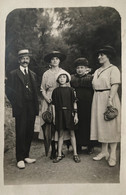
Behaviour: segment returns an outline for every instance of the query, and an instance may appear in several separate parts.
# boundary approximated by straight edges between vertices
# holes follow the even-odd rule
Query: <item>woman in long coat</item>
[[[44,59],[45,62],[49,63],[50,67],[50,69],[45,72],[42,77],[41,88],[41,90],[43,98],[41,102],[41,107],[42,105],[41,112],[41,113],[45,112],[51,103],[51,98],[53,90],[59,86],[59,85],[56,81],[56,75],[63,69],[59,67],[61,61],[62,63],[65,60],[66,56],[58,51],[53,51],[53,52],[46,55]],[[51,159],[54,159],[56,156],[56,146],[55,141],[58,141],[58,136],[57,132],[55,133],[54,134],[55,130],[53,133],[51,145],[52,147],[51,155]],[[44,139],[43,132],[44,131],[40,131],[39,135],[39,139]],[[43,124],[44,126],[45,122],[41,117],[41,126],[43,130]],[[65,139],[69,139],[67,137],[67,135]],[[45,125],[49,125],[51,124],[47,124]]]
[[[92,83],[93,84],[94,92],[92,107],[91,126],[91,140],[97,140],[102,143],[102,147],[101,151],[97,156],[92,159],[96,160],[100,160],[105,157],[107,161],[108,159],[109,166],[115,166],[116,164],[116,153],[117,143],[120,142],[120,102],[119,98],[118,93],[117,93],[120,82],[120,72],[118,68],[112,64],[110,63],[111,59],[115,55],[115,51],[113,47],[109,46],[104,47],[98,51],[98,60],[101,66],[100,68],[95,71],[94,76]],[[107,122],[104,118],[104,114],[108,106],[112,106],[118,109],[118,116],[112,120]],[[108,148],[108,144],[110,144],[110,153],[109,155]]]
[[[91,154],[93,152],[93,148],[92,144],[90,140],[90,129],[91,111],[91,107],[93,94],[92,83],[92,75],[90,74],[91,70],[91,68],[89,68],[88,60],[85,58],[79,58],[75,60],[74,65],[76,69],[76,74],[72,75],[71,78],[71,86],[75,89],[77,98],[78,99],[77,103],[78,111],[78,119],[79,117],[78,127],[76,131],[77,147],[78,152],[81,152],[81,147],[83,146],[87,146],[87,150],[88,154]]]

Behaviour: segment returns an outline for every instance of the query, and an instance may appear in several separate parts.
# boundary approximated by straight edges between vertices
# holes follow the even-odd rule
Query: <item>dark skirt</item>
[[[71,110],[59,110],[57,111],[56,112],[56,117],[55,115],[56,121],[55,120],[56,129],[57,131],[64,130],[68,131],[70,130],[74,130],[74,125],[75,127],[74,122],[74,115]]]
[[[78,107],[78,117],[79,121],[78,123],[78,127],[75,133],[76,133],[77,146],[78,145],[84,146],[90,144],[90,129],[91,115],[91,111],[92,97],[92,93],[89,89],[87,90],[81,89],[80,91],[77,91],[78,96],[79,96],[77,105]],[[78,93],[79,92],[79,95]]]

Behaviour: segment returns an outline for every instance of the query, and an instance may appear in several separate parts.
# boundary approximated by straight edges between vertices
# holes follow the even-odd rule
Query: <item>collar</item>
[[[80,75],[76,73],[76,76],[79,78],[81,78],[86,76],[91,72],[91,68],[88,68],[83,75]]]
[[[24,70],[26,69],[27,74],[28,72],[28,67],[24,68],[24,67],[20,65],[20,69],[25,76],[25,74]]]
[[[81,78],[86,76],[88,74],[78,75],[80,74],[75,74],[76,77]]]

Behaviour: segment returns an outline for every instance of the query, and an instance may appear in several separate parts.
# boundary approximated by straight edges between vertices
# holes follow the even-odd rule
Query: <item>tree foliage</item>
[[[48,68],[48,64],[43,61],[44,56],[48,53],[53,50],[59,50],[67,55],[67,59],[62,65],[62,67],[72,73],[74,69],[73,66],[73,62],[77,57],[84,56],[89,60],[90,66],[92,66],[94,70],[97,68],[97,64],[96,57],[95,53],[97,49],[105,44],[109,44],[116,48],[117,53],[117,57],[114,62],[117,66],[121,64],[120,60],[121,46],[121,19],[118,13],[115,9],[108,7],[82,7],[78,8],[52,8],[44,9],[46,8],[36,9],[17,9],[11,12],[8,16],[6,22],[6,73],[10,72],[9,71],[18,67],[17,59],[18,59],[17,52],[18,54],[19,49],[27,48],[31,50],[33,54],[30,65],[30,67],[33,71],[37,73],[38,77],[38,85],[40,85],[42,73]]]
[[[62,35],[66,43],[70,46],[71,54],[76,57],[81,56],[87,57],[94,69],[96,68],[95,61],[96,63],[95,54],[96,50],[104,45],[108,44],[114,46],[117,52],[117,58],[119,58],[114,61],[119,65],[120,65],[120,61],[119,59],[120,55],[121,43],[121,19],[118,13],[115,9],[106,7],[91,7],[89,8],[73,8],[55,9],[55,10],[58,14],[59,12],[58,19],[60,22],[59,28],[63,29],[62,31]]]

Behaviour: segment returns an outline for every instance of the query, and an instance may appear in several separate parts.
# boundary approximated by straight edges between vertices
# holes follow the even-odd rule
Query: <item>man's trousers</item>
[[[28,158],[29,156],[29,154],[31,143],[33,136],[34,132],[35,114],[34,105],[32,101],[27,101],[22,109],[21,114],[15,117],[16,127],[16,156],[17,162],[21,160],[24,160],[24,158]]]

